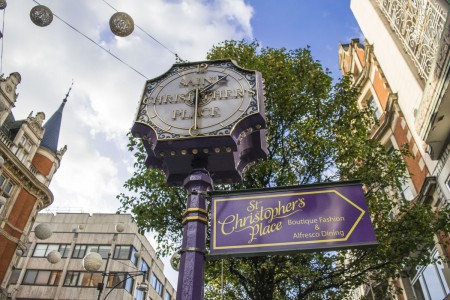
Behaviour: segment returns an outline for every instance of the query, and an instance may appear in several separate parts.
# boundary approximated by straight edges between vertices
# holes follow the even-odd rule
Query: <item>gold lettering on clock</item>
[[[218,107],[204,107],[200,109],[199,109],[197,113],[197,118],[215,118],[220,117],[220,108]],[[172,120],[182,120],[193,119],[194,115],[192,111],[191,110],[183,109],[176,109],[178,110],[173,110],[172,116]]]

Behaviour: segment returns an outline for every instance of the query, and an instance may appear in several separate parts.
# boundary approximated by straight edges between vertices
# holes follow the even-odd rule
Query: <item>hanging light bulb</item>
[[[52,250],[54,251],[49,252],[47,256],[47,259],[50,263],[55,264],[61,261],[61,254],[56,250]]]
[[[35,227],[35,234],[36,238],[43,240],[50,238],[53,233],[51,226],[47,223],[41,223]]]
[[[111,31],[116,35],[121,37],[125,37],[129,35],[133,32],[134,28],[134,22],[132,18],[127,14],[123,12],[118,12],[111,16],[109,23]]]
[[[179,268],[181,256],[179,252],[177,251],[172,255],[170,259],[170,263],[172,267],[175,271],[179,271]]]
[[[34,7],[33,7],[30,12],[30,17],[33,23],[38,26],[43,27],[47,26],[52,22],[53,18],[53,14],[51,10],[47,7],[43,5],[38,5]]]
[[[0,10],[2,10],[6,8],[7,4],[6,0],[0,0]]]

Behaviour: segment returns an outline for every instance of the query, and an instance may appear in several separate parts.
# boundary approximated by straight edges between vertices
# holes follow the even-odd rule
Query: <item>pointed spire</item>
[[[42,140],[40,145],[56,153],[57,153],[58,149],[58,143],[63,111],[65,104],[66,103],[71,90],[73,86],[73,81],[62,103],[58,109],[48,120],[43,127],[45,128],[45,132]]]

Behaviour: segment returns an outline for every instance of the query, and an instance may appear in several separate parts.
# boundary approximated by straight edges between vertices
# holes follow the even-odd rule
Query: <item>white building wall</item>
[[[418,145],[423,145],[422,140],[415,128],[415,112],[418,108],[422,99],[424,90],[422,82],[414,68],[415,68],[399,41],[395,39],[395,34],[385,19],[380,14],[380,12],[373,0],[351,0],[350,7],[368,43],[374,45],[374,52],[386,78],[390,85],[393,92],[398,94],[398,103],[404,115],[407,124],[411,131],[412,136]],[[432,170],[437,163],[432,161],[426,153],[422,146],[419,150],[424,158],[429,169]]]

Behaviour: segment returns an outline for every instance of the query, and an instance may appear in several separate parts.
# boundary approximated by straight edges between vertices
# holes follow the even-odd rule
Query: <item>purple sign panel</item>
[[[210,255],[247,255],[266,254],[276,252],[292,252],[306,250],[349,248],[376,245],[376,238],[371,223],[370,218],[361,183],[357,182],[344,182],[332,184],[300,187],[288,187],[281,189],[273,189],[254,191],[245,191],[212,196],[211,240]]]

